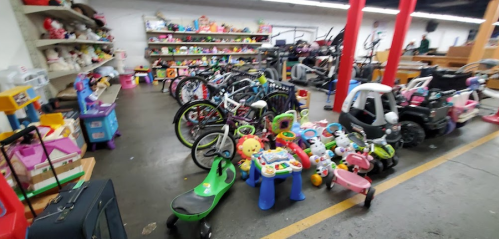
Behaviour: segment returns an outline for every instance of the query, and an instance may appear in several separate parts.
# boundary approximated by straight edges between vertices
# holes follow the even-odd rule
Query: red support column
[[[412,12],[414,11],[417,0],[400,0],[399,5],[399,12],[396,18],[395,28],[392,42],[388,58],[386,67],[384,73],[382,83],[389,86],[393,86],[395,79],[399,62],[401,57],[405,37],[410,25],[412,17],[411,16]]]
[[[357,41],[358,34],[363,15],[362,9],[364,8],[365,4],[365,0],[349,0],[350,8],[348,9],[347,20],[344,37],[342,54],[340,58],[338,81],[336,87],[336,91],[334,103],[333,107],[333,111],[340,113],[343,102],[347,95],[352,73],[352,65],[354,61],[355,50]]]

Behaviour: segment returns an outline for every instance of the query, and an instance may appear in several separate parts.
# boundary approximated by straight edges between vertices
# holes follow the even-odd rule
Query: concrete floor
[[[362,238],[369,234],[373,238],[498,238],[499,213],[497,184],[499,176],[499,139],[495,139],[391,189],[376,197],[369,211],[359,205],[303,231],[291,238]],[[164,223],[171,213],[169,204],[174,197],[197,186],[208,173],[197,167],[190,157],[190,150],[182,145],[175,136],[172,119],[179,106],[168,94],[160,93],[160,87],[141,85],[133,90],[122,90],[118,97],[116,110],[119,120],[119,128],[123,136],[116,140],[117,149],[113,150],[102,149],[85,155],[95,157],[97,162],[92,178],[111,178],[114,183],[122,216],[129,238],[198,238],[198,224],[179,221],[177,231],[168,231]],[[263,211],[257,207],[259,189],[250,187],[239,178],[208,218],[212,226],[214,238],[260,238],[351,197],[355,194],[338,186],[328,193],[324,187],[318,188],[312,186],[309,180],[312,170],[303,171],[303,191],[307,198],[301,202],[289,201],[290,183],[286,182],[276,187],[276,205],[271,210]],[[404,149],[398,151],[401,160],[397,167],[373,178],[375,185],[498,130],[499,126],[485,123],[477,117],[473,122],[445,137],[427,140],[423,145],[410,150]],[[325,103],[325,94],[313,91],[310,120],[326,119],[335,123],[337,115],[322,109]],[[145,236],[141,234],[144,227],[153,222],[157,222],[157,228],[149,235]]]

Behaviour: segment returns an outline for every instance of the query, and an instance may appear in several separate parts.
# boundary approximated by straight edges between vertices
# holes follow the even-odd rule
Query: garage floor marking
[[[363,203],[365,196],[358,193],[357,195],[343,201],[301,220],[266,236],[262,239],[282,239],[290,237],[315,225],[344,211],[358,204]],[[438,166],[458,156],[499,136],[499,130],[473,142],[445,154],[433,160],[386,181],[381,183],[376,186],[376,195],[377,195],[406,181],[420,174]]]

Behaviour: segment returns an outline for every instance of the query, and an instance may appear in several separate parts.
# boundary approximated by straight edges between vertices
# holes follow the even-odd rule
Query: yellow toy
[[[0,94],[0,111],[4,111],[7,116],[10,124],[13,130],[20,129],[20,123],[18,119],[15,114],[16,111],[25,108],[27,116],[31,122],[39,122],[39,116],[37,111],[40,107],[38,100],[41,96],[37,96],[32,86],[17,86],[1,93]]]
[[[258,136],[250,135],[246,135],[239,139],[237,146],[236,144],[237,149],[237,153],[242,157],[242,160],[238,162],[242,176],[240,177],[244,180],[249,177],[249,172],[251,164],[251,156],[256,153],[258,153],[262,150],[264,146],[262,141]]]

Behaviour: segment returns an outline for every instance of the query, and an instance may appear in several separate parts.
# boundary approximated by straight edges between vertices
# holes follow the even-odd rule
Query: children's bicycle
[[[188,147],[192,147],[193,142],[197,139],[198,136],[212,129],[216,129],[222,127],[227,121],[227,112],[223,99],[218,102],[207,100],[201,100],[188,103],[179,109],[174,117],[175,131],[177,137],[181,143]],[[268,83],[263,73],[251,74],[243,72],[243,73],[258,79],[258,83],[248,79],[241,80],[233,84],[240,84],[245,83],[250,84],[243,87],[233,89],[232,93],[225,95],[226,91],[222,90],[218,93],[226,98],[233,99],[237,101],[245,100],[246,105],[259,100],[265,100],[267,103],[267,109],[276,113],[284,112],[289,109],[291,100],[289,100],[290,93],[272,89],[281,89],[274,83]],[[238,108],[234,115],[239,116],[244,115],[247,111]]]

